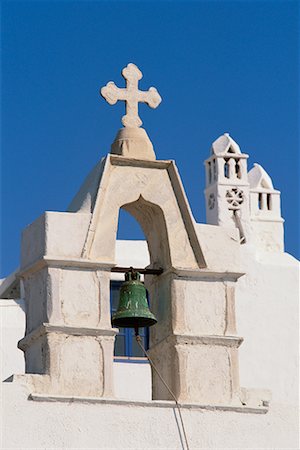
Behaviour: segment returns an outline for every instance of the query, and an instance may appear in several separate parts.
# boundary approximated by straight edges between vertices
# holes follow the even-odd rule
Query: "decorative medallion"
[[[232,210],[236,210],[240,209],[240,207],[244,200],[244,195],[242,190],[238,188],[232,188],[231,190],[227,190],[226,195],[227,202],[229,203],[229,209]]]

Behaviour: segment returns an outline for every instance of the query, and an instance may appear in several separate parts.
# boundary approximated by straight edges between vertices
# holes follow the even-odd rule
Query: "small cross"
[[[142,73],[135,64],[129,63],[122,71],[122,75],[126,81],[126,88],[118,88],[113,81],[108,82],[106,86],[102,87],[100,91],[101,94],[109,104],[113,105],[119,100],[125,101],[126,105],[126,113],[122,118],[122,124],[126,127],[141,127],[142,122],[138,114],[138,103],[141,102],[147,103],[152,108],[156,108],[162,100],[156,88],[150,87],[148,91],[142,91],[138,89],[138,81],[142,78],[143,74]]]

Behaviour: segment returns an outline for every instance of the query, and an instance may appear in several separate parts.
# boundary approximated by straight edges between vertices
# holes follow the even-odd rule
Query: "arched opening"
[[[224,164],[224,176],[225,178],[229,178],[229,160],[228,158],[224,158],[225,163]]]
[[[142,240],[146,241],[146,238],[142,229],[138,221],[128,212],[122,207],[119,211],[118,227],[117,234],[117,240]]]
[[[121,207],[119,214],[116,248],[116,258],[117,266],[126,267],[144,268],[150,264],[150,258],[146,242],[146,238],[141,227],[135,218]],[[144,357],[144,356],[134,337],[134,330],[129,328],[120,328],[115,340],[114,356],[116,360],[137,360]],[[120,290],[124,280],[124,273],[111,273],[110,291],[111,313],[113,315],[117,311],[120,297]],[[140,328],[139,333],[142,339],[142,343],[147,350],[149,347],[149,328]]]
[[[169,247],[166,226],[163,213],[160,207],[149,202],[141,196],[134,202],[123,205],[119,212],[118,227],[116,247],[116,258],[117,266],[126,267],[131,267],[144,269],[148,266],[155,268],[163,268],[170,260]],[[125,328],[120,330],[115,342],[115,357],[124,358],[140,358],[144,356],[141,351],[134,338],[134,330]],[[114,314],[118,307],[119,301],[120,289],[124,280],[124,275],[113,273],[111,277],[111,313]],[[149,329],[145,328],[141,328],[139,332],[145,348],[149,348]],[[151,307],[151,299],[148,298],[148,302]]]
[[[262,193],[258,193],[258,209],[261,210],[263,205],[262,200],[263,202],[262,197]]]
[[[164,219],[163,213],[159,207],[145,200],[141,195],[137,201],[122,206],[119,211],[116,247],[116,260],[117,266],[143,268],[148,266],[159,267],[163,266],[168,259],[168,246],[166,225]],[[152,396],[152,386],[150,366],[135,339],[134,330],[129,328],[119,328],[119,334],[115,337],[114,360],[115,388],[117,397],[124,398],[132,398],[144,400],[150,400]],[[115,312],[119,304],[120,288],[124,280],[124,274],[111,273],[111,314]],[[139,328],[139,332],[144,348],[149,349],[151,328]],[[152,299],[147,297],[150,308]]]
[[[241,160],[237,159],[235,161],[235,169],[236,177],[240,179],[241,179],[241,172],[240,161]]]
[[[128,212],[137,220],[141,227],[146,238],[150,257],[150,265],[155,268],[166,268],[171,264],[170,259],[170,250],[166,223],[162,209],[158,206],[146,200],[141,196],[134,202],[123,205],[124,210]]]
[[[234,148],[230,146],[227,151],[227,153],[234,154],[237,152],[233,149]]]

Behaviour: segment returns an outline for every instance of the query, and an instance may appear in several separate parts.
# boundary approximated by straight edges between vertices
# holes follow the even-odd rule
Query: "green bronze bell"
[[[140,280],[140,273],[132,271],[125,273],[125,281],[120,289],[120,296],[118,309],[112,318],[112,325],[115,327],[135,328],[136,329],[154,325],[157,321],[155,317],[149,309],[146,294],[146,289],[144,285]]]

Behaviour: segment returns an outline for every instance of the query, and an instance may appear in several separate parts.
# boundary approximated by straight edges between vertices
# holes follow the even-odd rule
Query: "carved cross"
[[[142,73],[135,64],[129,63],[122,71],[122,75],[126,81],[126,88],[118,88],[113,81],[108,82],[106,86],[102,87],[100,91],[101,94],[109,104],[113,105],[119,100],[125,101],[126,107],[126,113],[122,118],[122,124],[126,127],[141,127],[142,122],[138,114],[138,103],[141,102],[147,103],[152,108],[156,108],[162,100],[156,88],[150,87],[148,91],[142,91],[138,89],[138,81],[142,78],[143,74]]]

